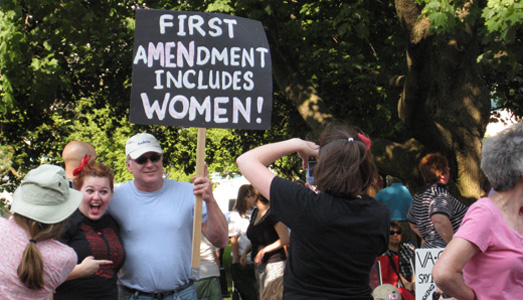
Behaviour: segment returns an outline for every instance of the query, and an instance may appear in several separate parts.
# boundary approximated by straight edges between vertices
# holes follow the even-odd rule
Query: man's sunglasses
[[[161,158],[163,156],[156,154],[154,154],[147,157],[148,156],[141,156],[134,160],[136,163],[141,165],[147,163],[148,158],[152,163],[158,162]]]
[[[390,235],[398,234],[398,235],[402,233],[401,230],[396,231],[392,230],[390,230]]]

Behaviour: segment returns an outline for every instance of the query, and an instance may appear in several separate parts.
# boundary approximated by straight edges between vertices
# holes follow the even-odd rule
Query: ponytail
[[[26,230],[30,237],[27,245],[24,251],[21,262],[17,269],[17,274],[22,283],[28,288],[32,290],[38,290],[44,287],[46,283],[44,279],[44,262],[36,245],[37,241],[41,241],[58,238],[63,231],[67,222],[67,219],[57,224],[44,224],[22,216],[15,213],[13,216],[16,223]]]
[[[45,284],[44,277],[44,266],[42,258],[36,246],[36,242],[28,242],[28,243],[24,251],[22,259],[19,266],[18,265],[17,273],[20,279],[25,286],[32,290],[38,290],[42,288]]]

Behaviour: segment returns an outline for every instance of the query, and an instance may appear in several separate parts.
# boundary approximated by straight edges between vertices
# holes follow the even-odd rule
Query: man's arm
[[[210,206],[210,203],[206,201],[207,207],[207,215],[208,217],[207,221],[202,224],[202,232],[206,238],[210,241],[213,246],[220,248],[225,248],[228,244],[229,241],[228,236],[228,229],[227,222],[224,215],[220,209],[215,200]]]

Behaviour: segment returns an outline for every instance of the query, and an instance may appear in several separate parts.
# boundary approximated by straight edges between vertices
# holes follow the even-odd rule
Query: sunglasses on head
[[[154,163],[160,160],[161,159],[161,155],[157,154],[153,154],[149,156],[143,156],[143,155],[134,160],[136,163],[141,165],[146,163],[148,159],[152,162]]]
[[[401,230],[393,231],[395,230],[390,230],[390,235],[399,234],[397,235],[401,234]]]

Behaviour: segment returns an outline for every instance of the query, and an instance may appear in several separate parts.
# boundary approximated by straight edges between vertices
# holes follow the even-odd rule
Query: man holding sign
[[[204,202],[202,218],[202,232],[209,241],[217,247],[222,248],[228,244],[227,223],[212,194],[212,187],[206,168],[203,177],[193,177],[193,184],[163,178],[162,148],[155,137],[146,133],[140,133],[128,139],[126,146],[126,166],[135,179],[116,188],[110,207],[110,212],[121,227],[121,235],[126,252],[126,261],[119,275],[120,299],[172,299],[176,297],[183,299],[196,299],[196,292],[191,280],[191,247],[193,222],[194,195],[201,196]]]
[[[128,169],[134,174],[134,180],[115,190],[110,212],[120,222],[127,258],[120,280],[124,300],[134,295],[145,296],[138,299],[197,299],[196,294],[189,279],[191,272],[199,268],[199,229],[215,247],[222,248],[227,245],[227,224],[213,197],[207,170],[203,171],[203,160],[205,144],[205,128],[269,129],[271,124],[272,92],[272,68],[268,42],[261,22],[229,15],[197,12],[144,9],[137,9],[133,59],[133,77],[130,108],[130,123],[151,125],[198,127],[198,137],[196,173],[199,177],[194,179],[194,190],[190,184],[163,179],[162,150],[156,139],[149,135],[138,135],[128,140],[126,148]],[[193,241],[193,260],[191,266],[191,241]],[[207,205],[202,207],[198,195]],[[203,222],[198,222],[200,215]]]

